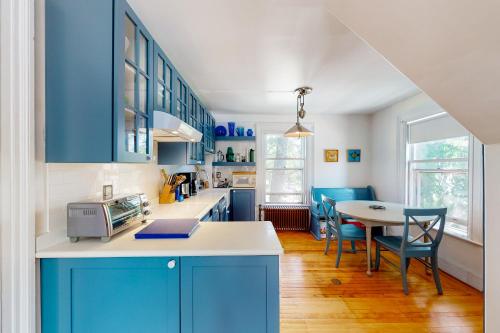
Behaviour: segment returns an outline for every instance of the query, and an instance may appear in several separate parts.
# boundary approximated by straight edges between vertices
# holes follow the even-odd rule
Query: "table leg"
[[[367,257],[367,270],[366,274],[369,276],[373,275],[372,274],[371,269],[371,235],[372,227],[370,226],[366,226],[366,237]]]

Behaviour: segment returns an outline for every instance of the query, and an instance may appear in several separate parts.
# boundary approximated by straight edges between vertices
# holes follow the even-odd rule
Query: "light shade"
[[[295,137],[297,138],[310,136],[314,135],[314,133],[297,122],[295,125],[285,132],[284,136],[287,137]]]

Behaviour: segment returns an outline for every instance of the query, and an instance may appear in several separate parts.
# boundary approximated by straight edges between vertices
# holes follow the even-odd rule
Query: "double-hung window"
[[[446,226],[446,231],[464,238],[471,238],[473,215],[473,199],[472,194],[474,158],[474,137],[448,114],[444,113],[435,116],[417,120],[407,123],[407,167],[406,198],[408,205],[425,208],[438,207],[448,207]]]
[[[284,137],[282,133],[266,133],[264,136],[264,162],[265,184],[265,203],[277,203],[300,204],[305,203],[305,191],[306,175],[305,171],[306,163],[306,138],[290,138]]]

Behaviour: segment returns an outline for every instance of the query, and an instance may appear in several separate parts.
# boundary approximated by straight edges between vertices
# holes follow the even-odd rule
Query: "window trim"
[[[469,132],[469,208],[468,217],[470,222],[468,224],[468,233],[466,237],[459,233],[445,228],[444,234],[476,245],[483,246],[484,239],[483,236],[484,223],[483,219],[484,211],[483,207],[484,197],[483,185],[484,181],[483,165],[482,143]],[[399,197],[404,204],[409,205],[408,195],[409,191],[408,187],[409,185],[408,179],[409,175],[408,163],[410,155],[409,142],[409,135],[408,124],[433,119],[448,114],[440,109],[432,109],[418,112],[410,116],[399,116],[397,120],[398,126],[398,135],[399,149],[397,150],[398,176],[397,174]]]
[[[279,195],[301,195],[301,202],[297,203],[289,203],[292,204],[305,204],[306,200],[306,172],[307,149],[307,138],[303,138],[303,141],[301,142],[303,154],[303,158],[278,158],[274,157],[268,158],[265,149],[263,150],[264,168],[264,173],[263,175],[265,183],[267,172],[269,170],[300,170],[302,173],[302,182],[303,192],[290,192],[286,193],[282,192],[267,192],[266,186],[264,186],[264,204],[288,204],[284,202],[280,202],[266,201],[266,196]],[[267,168],[266,163],[267,160],[276,161],[303,161],[303,168]],[[266,144],[265,139],[266,135],[276,135],[280,133],[264,133],[263,136],[264,149]]]
[[[258,203],[256,204],[265,204],[265,169],[265,144],[264,139],[266,134],[278,134],[283,133],[290,127],[290,123],[270,122],[263,122],[259,123],[256,123],[256,135],[257,139],[256,143],[257,159],[257,175],[259,175],[257,179],[256,196]],[[305,153],[303,174],[305,179],[304,182],[304,189],[303,193],[304,197],[303,203],[307,206],[310,202],[310,192],[314,171],[314,167],[313,163],[314,159],[314,136],[305,138]],[[314,131],[314,123],[304,123],[304,126]]]

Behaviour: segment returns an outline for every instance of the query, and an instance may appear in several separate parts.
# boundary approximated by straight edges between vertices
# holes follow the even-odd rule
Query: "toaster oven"
[[[131,227],[132,226],[145,221],[146,216],[150,214],[149,203],[145,194],[135,194],[131,195],[99,202],[83,202],[69,203],[67,206],[67,234],[71,242],[77,242],[80,237],[95,237],[99,238],[103,241],[109,241],[112,236]]]

